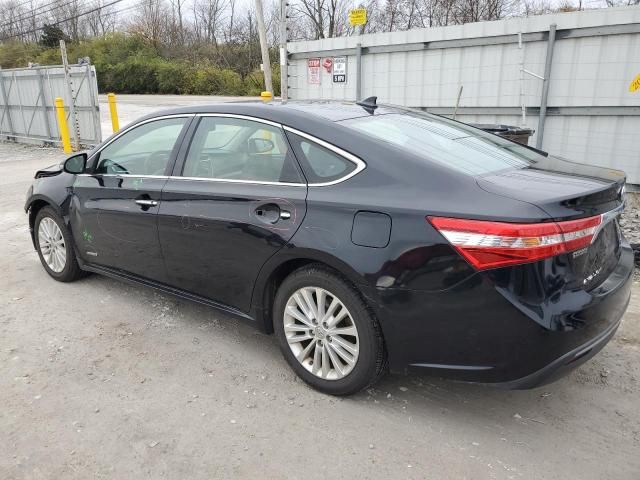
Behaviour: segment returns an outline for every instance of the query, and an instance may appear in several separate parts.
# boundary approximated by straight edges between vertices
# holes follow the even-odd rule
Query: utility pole
[[[70,115],[69,115],[72,125],[72,130],[73,134],[75,151],[80,151],[80,127],[75,106],[76,101],[67,55],[66,45],[64,40],[59,40],[60,48],[64,71],[64,78],[69,98],[69,109]]]
[[[266,30],[263,11],[262,0],[255,0],[256,6],[256,10],[257,24],[261,48],[265,86],[265,90],[273,94],[272,77],[269,53],[266,34]]]
[[[286,102],[288,99],[288,64],[287,41],[287,0],[280,0],[280,62],[281,84],[281,98],[282,102]]]

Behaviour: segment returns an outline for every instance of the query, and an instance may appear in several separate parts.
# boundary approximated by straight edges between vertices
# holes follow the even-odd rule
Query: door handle
[[[254,211],[254,214],[258,220],[264,223],[271,224],[275,224],[279,219],[281,215],[281,211],[278,205],[273,203],[269,203],[258,206]]]
[[[134,201],[136,204],[147,207],[153,206],[157,206],[158,204],[158,202],[154,200],[144,199],[138,199]]]
[[[291,217],[291,212],[285,210],[281,210],[280,213],[280,218],[284,220],[292,218]]]

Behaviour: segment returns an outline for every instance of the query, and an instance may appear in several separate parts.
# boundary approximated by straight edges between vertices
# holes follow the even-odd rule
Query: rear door
[[[87,262],[129,272],[158,281],[165,281],[165,271],[157,231],[157,214],[161,199],[161,191],[173,166],[181,138],[192,116],[173,116],[148,121],[127,130],[91,157],[89,169],[92,173],[78,175],[74,185],[70,213],[73,236],[82,258]]]
[[[274,123],[249,117],[211,114],[199,116],[190,142],[186,142],[174,171],[163,190],[159,213],[159,238],[171,285],[243,311],[249,310],[253,287],[259,270],[268,259],[286,244],[300,226],[306,212],[307,188],[282,128]]]

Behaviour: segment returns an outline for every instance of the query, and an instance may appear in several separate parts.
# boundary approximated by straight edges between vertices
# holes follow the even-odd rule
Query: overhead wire
[[[124,1],[125,0],[113,0],[113,1],[103,5],[72,16],[58,21],[46,25],[48,26],[55,26],[81,17],[95,12]],[[37,28],[21,32],[16,34],[3,36],[0,40],[4,41],[8,39],[18,37],[43,30],[46,27],[42,26]],[[122,9],[122,12],[128,9]],[[119,13],[117,12],[111,12],[114,13]]]
[[[41,15],[56,10],[73,3],[77,2],[79,0],[71,0],[67,2],[60,4],[56,1],[48,3],[26,12],[21,13],[18,17],[11,20],[5,23],[0,25],[0,29],[8,25],[14,24],[21,21],[30,19],[36,15]],[[43,11],[35,11],[41,8],[44,8],[53,4],[58,4],[47,10]]]

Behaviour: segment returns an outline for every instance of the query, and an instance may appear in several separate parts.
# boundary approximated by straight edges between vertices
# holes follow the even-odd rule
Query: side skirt
[[[148,287],[173,295],[179,298],[188,300],[202,304],[233,316],[255,327],[258,326],[255,318],[231,306],[219,303],[189,292],[144,278],[127,272],[107,267],[79,262],[82,269],[91,272],[127,282],[136,285],[142,285]]]

